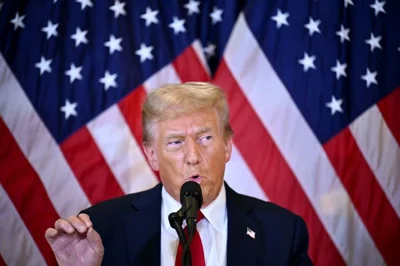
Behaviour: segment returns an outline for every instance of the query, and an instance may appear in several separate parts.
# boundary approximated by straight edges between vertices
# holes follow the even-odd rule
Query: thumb
[[[101,257],[103,257],[104,251],[104,249],[101,238],[97,231],[94,230],[93,227],[90,227],[87,233],[87,239],[90,245],[95,252]]]

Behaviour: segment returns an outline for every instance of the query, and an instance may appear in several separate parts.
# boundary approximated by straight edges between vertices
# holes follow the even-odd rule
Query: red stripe
[[[221,60],[214,82],[226,90],[230,107],[231,115],[231,123],[236,136],[234,139],[235,143],[260,185],[271,201],[291,210],[301,216],[305,221],[309,229],[310,239],[310,246],[309,253],[315,265],[345,265],[344,261],[317,216],[316,212],[306,196],[296,178],[269,134],[247,100],[225,62]]]
[[[400,221],[391,205],[377,181],[372,171],[365,160],[349,129],[345,129],[340,133],[324,145],[325,150],[349,195],[353,203],[382,256],[388,265],[394,265],[399,262],[400,256],[398,254],[400,250],[400,243],[399,239],[400,233]]]
[[[400,87],[396,89],[392,92],[392,93],[388,95],[378,103],[378,107],[380,110],[386,123],[391,131],[394,137],[397,141],[398,145],[400,145]]]
[[[22,152],[2,119],[0,117],[0,181],[26,226],[46,261],[50,265],[55,265],[56,261],[49,245],[43,236],[48,227],[53,227],[55,222],[59,217],[39,177]]]
[[[173,65],[180,78],[182,82],[195,81],[209,81],[209,75],[205,70],[193,47],[194,46],[190,46],[173,61]]]
[[[139,87],[135,89],[122,100],[120,101],[119,106],[120,110],[136,141],[142,150],[142,154],[146,157],[143,149],[142,142],[142,120],[141,109],[143,100],[146,96],[146,92],[143,86],[139,86]],[[152,170],[156,177],[160,180],[159,173],[153,170]],[[147,163],[151,169],[151,167],[146,158]]]
[[[6,266],[6,264],[4,260],[0,254],[0,266]]]
[[[82,188],[85,192],[90,202],[94,204],[105,200],[123,195],[124,193],[119,184],[113,175],[108,165],[87,128],[83,127],[63,142],[60,146],[63,153],[66,159]]]

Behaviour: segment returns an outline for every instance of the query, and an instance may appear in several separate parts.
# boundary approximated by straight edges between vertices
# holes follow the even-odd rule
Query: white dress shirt
[[[223,184],[221,191],[217,197],[210,205],[205,208],[200,208],[205,217],[197,223],[197,229],[200,235],[202,242],[205,258],[206,266],[221,266],[226,265],[227,233],[227,220],[226,199],[225,188]],[[168,215],[172,212],[176,212],[181,208],[181,204],[170,196],[163,186],[162,191],[162,209],[161,240],[161,266],[174,266],[179,240],[177,233],[169,224]],[[185,223],[184,221],[183,227],[185,227]]]

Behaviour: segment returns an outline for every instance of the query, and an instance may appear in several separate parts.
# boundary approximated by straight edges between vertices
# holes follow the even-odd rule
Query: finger
[[[97,231],[92,227],[88,229],[87,237],[88,241],[94,251],[101,257],[103,256],[104,252],[104,246],[103,246],[101,238]]]
[[[71,216],[67,219],[70,223],[77,231],[81,233],[85,233],[86,232],[88,228],[84,222],[79,218],[75,216]]]
[[[86,213],[82,213],[78,215],[78,218],[80,218],[80,220],[84,222],[88,228],[93,226],[93,225],[91,221],[89,216]]]
[[[58,234],[58,230],[57,230],[53,228],[48,228],[45,232],[45,237],[47,241],[51,244],[55,239],[55,238]]]
[[[69,221],[62,219],[58,219],[55,223],[55,229],[59,230],[60,231],[70,234],[74,233],[75,231],[74,227],[73,227]]]

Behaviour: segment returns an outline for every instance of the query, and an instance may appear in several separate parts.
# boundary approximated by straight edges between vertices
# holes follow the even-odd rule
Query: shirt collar
[[[223,232],[226,219],[226,192],[224,182],[216,199],[210,204],[205,208],[201,208],[201,211],[206,219],[211,224],[213,228],[219,232]],[[176,232],[175,231],[169,224],[168,216],[170,213],[178,211],[181,207],[181,204],[168,194],[164,186],[162,188],[162,225],[166,231]]]

